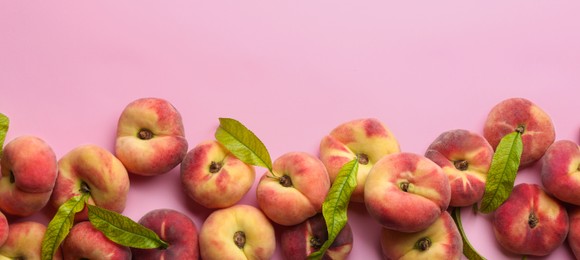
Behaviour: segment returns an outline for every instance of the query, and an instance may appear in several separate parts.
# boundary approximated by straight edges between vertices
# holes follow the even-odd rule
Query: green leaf
[[[55,215],[48,225],[42,241],[41,252],[41,258],[48,260],[52,259],[55,253],[64,239],[66,238],[70,231],[70,230],[74,223],[75,214],[83,210],[85,206],[88,196],[87,192],[85,194],[73,197],[68,200],[59,207]]]
[[[162,248],[167,248],[168,244],[164,241],[160,239],[156,233],[125,216],[113,211],[112,211],[88,204],[87,203],[89,221],[108,238],[112,241],[118,244],[129,247],[145,249]]]
[[[334,241],[347,222],[347,211],[350,198],[357,184],[358,158],[356,158],[342,166],[323,203],[322,208],[322,213],[326,222],[328,234],[328,238],[319,250],[311,254],[308,258],[311,259],[322,259],[326,251]]]
[[[497,147],[493,157],[487,177],[484,194],[479,210],[484,213],[488,213],[492,212],[496,209],[508,198],[512,191],[519,166],[523,147],[521,132],[515,131],[503,137]]]
[[[486,258],[485,258],[479,254],[471,244],[467,238],[467,237],[462,226],[461,217],[461,209],[459,208],[454,208],[451,215],[455,222],[461,235],[463,242],[463,254],[470,260],[486,260]]]
[[[256,135],[237,120],[229,118],[219,118],[220,125],[216,131],[215,134],[216,139],[226,147],[234,155],[244,162],[251,165],[265,167],[272,173],[272,163],[270,155],[262,142]]]
[[[0,158],[2,155],[3,147],[6,135],[8,131],[9,127],[9,118],[5,115],[1,113],[0,114]]]

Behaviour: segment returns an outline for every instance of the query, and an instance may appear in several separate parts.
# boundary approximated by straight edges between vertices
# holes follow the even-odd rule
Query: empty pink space
[[[0,111],[11,119],[6,142],[23,135],[37,135],[51,146],[58,159],[76,147],[92,143],[114,152],[118,118],[126,105],[141,97],[158,97],[169,101],[181,114],[189,150],[204,141],[213,139],[220,117],[235,118],[252,130],[266,145],[273,160],[289,152],[306,152],[318,157],[320,141],[339,124],[361,118],[377,118],[387,126],[400,144],[400,151],[421,154],[443,132],[454,129],[465,129],[481,134],[488,113],[494,105],[507,98],[518,97],[529,99],[549,114],[555,126],[556,140],[580,141],[580,122],[578,106],[580,91],[580,7],[579,1],[516,1],[502,3],[478,3],[453,1],[391,3],[379,1],[354,2],[312,1],[287,2],[149,1],[49,2],[0,1]],[[162,175],[147,177],[132,174],[124,214],[136,221],[152,209],[166,208],[177,210],[192,218],[198,229],[213,211],[194,202],[181,187],[179,166]],[[349,259],[381,259],[380,224],[371,218],[363,204],[351,201],[348,215],[353,234],[353,246]],[[494,237],[490,215],[473,214],[470,207],[462,208],[463,225],[472,244],[488,259],[518,259],[522,257],[503,250]],[[539,162],[519,171],[516,182],[541,184]],[[266,169],[256,166],[256,181],[239,203],[257,206],[256,185]],[[531,259],[573,259],[572,249],[565,243],[548,256]],[[48,224],[49,214],[40,213],[24,218],[8,218],[12,223],[33,220]],[[282,259],[279,243],[273,259]]]

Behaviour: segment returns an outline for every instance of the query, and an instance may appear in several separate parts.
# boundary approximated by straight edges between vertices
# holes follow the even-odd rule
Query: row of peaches
[[[564,140],[555,142],[554,127],[548,115],[529,100],[518,98],[504,100],[491,110],[485,125],[483,136],[468,130],[451,130],[441,134],[429,147],[424,155],[401,152],[397,140],[385,124],[376,119],[364,119],[349,121],[338,126],[321,140],[319,158],[304,152],[287,153],[276,159],[271,169],[260,178],[256,191],[258,207],[237,204],[250,189],[255,180],[255,168],[232,154],[226,147],[216,140],[202,142],[189,151],[180,114],[168,101],[156,98],[141,98],[127,105],[119,119],[114,154],[96,145],[86,145],[75,148],[58,160],[49,145],[39,138],[31,136],[18,137],[5,146],[1,160],[3,178],[0,184],[0,211],[15,216],[30,216],[49,204],[56,209],[69,199],[82,193],[90,193],[89,203],[120,213],[124,210],[129,189],[129,173],[146,176],[164,174],[179,165],[184,192],[198,204],[215,210],[204,222],[199,232],[193,222],[184,214],[171,209],[153,210],[138,222],[159,234],[170,246],[166,249],[130,249],[109,241],[86,221],[86,210],[75,217],[77,221],[56,257],[100,258],[106,255],[114,255],[124,259],[159,259],[163,256],[184,259],[218,259],[271,258],[276,246],[273,222],[287,227],[280,236],[283,256],[288,259],[303,259],[320,248],[327,238],[327,228],[320,212],[328,191],[345,163],[358,158],[357,182],[350,201],[365,204],[370,216],[384,227],[380,242],[384,259],[396,259],[403,256],[461,258],[463,243],[458,228],[446,210],[450,207],[463,207],[478,203],[483,196],[487,175],[496,147],[503,136],[523,126],[523,150],[520,167],[526,167],[543,158],[542,178],[543,187],[528,184],[516,187],[510,199],[494,213],[494,230],[499,243],[508,250],[522,255],[546,255],[562,244],[568,236],[573,251],[580,253],[580,227],[573,226],[580,213],[568,214],[562,203],[580,205],[580,194],[572,187],[579,182],[574,176],[580,169],[580,150],[575,142]],[[12,257],[27,257],[39,255],[45,227],[38,223],[27,222],[10,225],[2,215],[0,222],[0,254]],[[353,243],[352,231],[347,224],[326,254],[333,259],[343,259],[350,253]],[[521,232],[535,232],[550,239],[537,240],[521,238]],[[527,223],[528,230],[517,230],[520,223]]]

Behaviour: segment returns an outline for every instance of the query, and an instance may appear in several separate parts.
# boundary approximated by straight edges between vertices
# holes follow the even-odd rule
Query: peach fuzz
[[[211,140],[202,142],[188,152],[181,164],[180,176],[182,185],[185,192],[194,201],[207,208],[223,208],[231,206],[235,204],[242,199],[245,194],[249,191],[255,180],[255,171],[254,167],[243,162],[228,151],[226,147],[216,141]]]
[[[576,259],[580,259],[580,207],[575,206],[568,208],[569,222],[569,232],[567,237],[567,241]]]
[[[565,202],[580,206],[580,146],[572,141],[568,140],[559,140],[552,144],[548,149],[542,159],[541,177],[542,183],[546,191],[558,199]]]
[[[421,231],[411,233],[401,232],[383,228],[381,233],[380,242],[383,259],[461,259],[463,251],[463,242],[457,226],[448,212],[444,211],[436,221],[427,228]]]
[[[322,214],[318,214],[299,224],[282,230],[280,237],[280,241],[283,259],[289,260],[293,259],[297,260],[301,259],[305,259],[311,254],[319,250],[322,245],[328,240],[328,234],[325,220]],[[350,226],[347,222],[345,227],[341,230],[331,245],[326,252],[322,259],[346,259],[353,247],[353,234]]]
[[[0,259],[41,259],[41,248],[42,242],[46,229],[46,225],[36,222],[30,221],[27,221],[10,224],[8,237],[5,243],[0,246]],[[52,259],[56,260],[58,259],[62,259],[61,251],[60,249],[55,252],[55,254]]]
[[[7,144],[0,160],[2,175],[0,182],[0,210],[7,214],[24,217],[31,215],[45,207],[49,200],[54,187],[57,176],[57,161],[55,153],[52,149],[46,142],[39,138],[34,136],[20,136]]]
[[[57,208],[72,197],[80,195],[86,191],[90,195],[87,203],[120,213],[125,209],[125,206],[130,184],[128,174],[122,163],[112,154],[103,148],[95,145],[83,145],[73,149],[63,156],[58,162],[59,169],[55,187],[51,197],[51,203],[53,207]],[[77,214],[81,220],[86,217],[86,208],[84,214]]]
[[[386,228],[402,232],[415,232],[425,229],[437,220],[442,212],[446,210],[450,201],[451,193],[448,179],[439,166],[425,157],[417,154],[403,152],[385,156],[375,164],[369,173],[365,187],[365,205],[370,216]]]
[[[328,174],[325,167],[319,159],[307,153],[301,152],[291,152],[283,155],[276,159],[273,163],[273,172],[266,172],[261,178],[256,189],[257,200],[259,207],[269,219],[281,225],[289,226],[298,224],[322,211],[322,204],[330,188],[330,182]]]
[[[161,239],[170,245],[165,249],[142,249],[132,248],[132,257],[135,259],[155,260],[154,259],[199,259],[198,235],[197,229],[195,223],[186,215],[178,211],[171,209],[157,209],[149,212],[142,217],[138,223],[154,231]]]
[[[128,260],[133,258],[129,247],[122,246],[108,239],[102,232],[98,230],[88,221],[83,221],[74,225],[61,245],[63,256],[65,260],[88,259],[103,259]]]
[[[484,137],[476,133],[467,130],[459,129],[455,129],[440,134],[427,149],[425,156],[440,166],[448,178],[451,190],[451,195],[450,206],[459,207],[468,206],[478,202],[483,196],[487,175],[494,153],[493,149]]]
[[[184,129],[181,116],[175,107],[167,101],[159,98],[142,98],[134,101],[127,105],[122,112],[117,125],[117,135],[115,147],[115,154],[124,165],[128,171],[135,174],[149,176],[167,173],[181,162],[187,152],[188,144],[184,134]]]
[[[359,164],[359,168],[357,174],[357,185],[351,197],[351,201],[359,202],[363,202],[364,196],[364,186],[368,173],[375,163],[384,156],[390,154],[399,152],[400,150],[398,142],[390,130],[381,122],[377,119],[371,118],[366,119],[358,119],[343,123],[338,126],[322,139],[319,149],[319,157],[327,169],[331,182],[333,182],[344,164],[352,160],[358,156]]]
[[[555,140],[555,130],[551,119],[548,114],[535,104],[528,100],[523,98],[511,98],[503,101],[494,106],[487,116],[484,127],[483,135],[491,145],[495,149],[504,136],[517,130],[522,132],[523,150],[520,163],[520,168],[528,166],[537,161],[541,158],[547,149]]]
[[[567,211],[561,203],[543,191],[539,185],[523,183],[515,186],[510,196],[501,206],[497,208],[493,215],[492,224],[495,236],[499,244],[505,249],[515,254],[534,256],[546,256],[562,245],[568,233],[569,227],[569,223]]]
[[[262,212],[258,209],[252,206],[246,205],[235,205],[228,208],[216,210],[207,217],[200,230],[199,241],[201,259],[211,260],[214,259],[270,259],[273,255],[276,248],[276,238],[273,226]]]
[[[9,224],[7,219],[5,215],[0,211],[0,246],[2,246],[4,244],[8,237],[9,229]]]

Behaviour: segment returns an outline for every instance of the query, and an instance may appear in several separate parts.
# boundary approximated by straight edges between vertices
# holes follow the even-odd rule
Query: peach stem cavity
[[[290,177],[288,175],[284,175],[279,178],[279,182],[282,186],[286,187],[290,187],[292,186],[292,182]]]
[[[234,242],[238,248],[243,249],[245,245],[246,241],[246,237],[244,232],[242,231],[238,231],[234,233],[234,237],[233,238]]]
[[[465,160],[458,160],[453,162],[456,169],[461,170],[459,171],[464,171],[468,169],[468,162]]]
[[[407,192],[408,192],[409,186],[409,182],[401,182],[399,186],[402,191]]]
[[[362,165],[366,165],[370,162],[369,161],[368,155],[367,155],[363,153],[359,153],[361,154],[357,154],[358,162],[358,163]]]
[[[531,229],[535,228],[539,222],[539,220],[537,216],[532,211],[529,215],[528,220],[528,224]]]
[[[137,135],[139,139],[144,140],[149,140],[153,138],[153,132],[151,130],[143,128],[142,130],[141,128]]]
[[[424,251],[428,250],[431,247],[432,243],[432,242],[429,238],[425,237],[418,240],[415,245],[415,248],[419,250],[420,251]]]
[[[212,161],[210,164],[209,168],[209,172],[212,173],[216,173],[220,171],[223,165],[223,163],[219,162]]]

